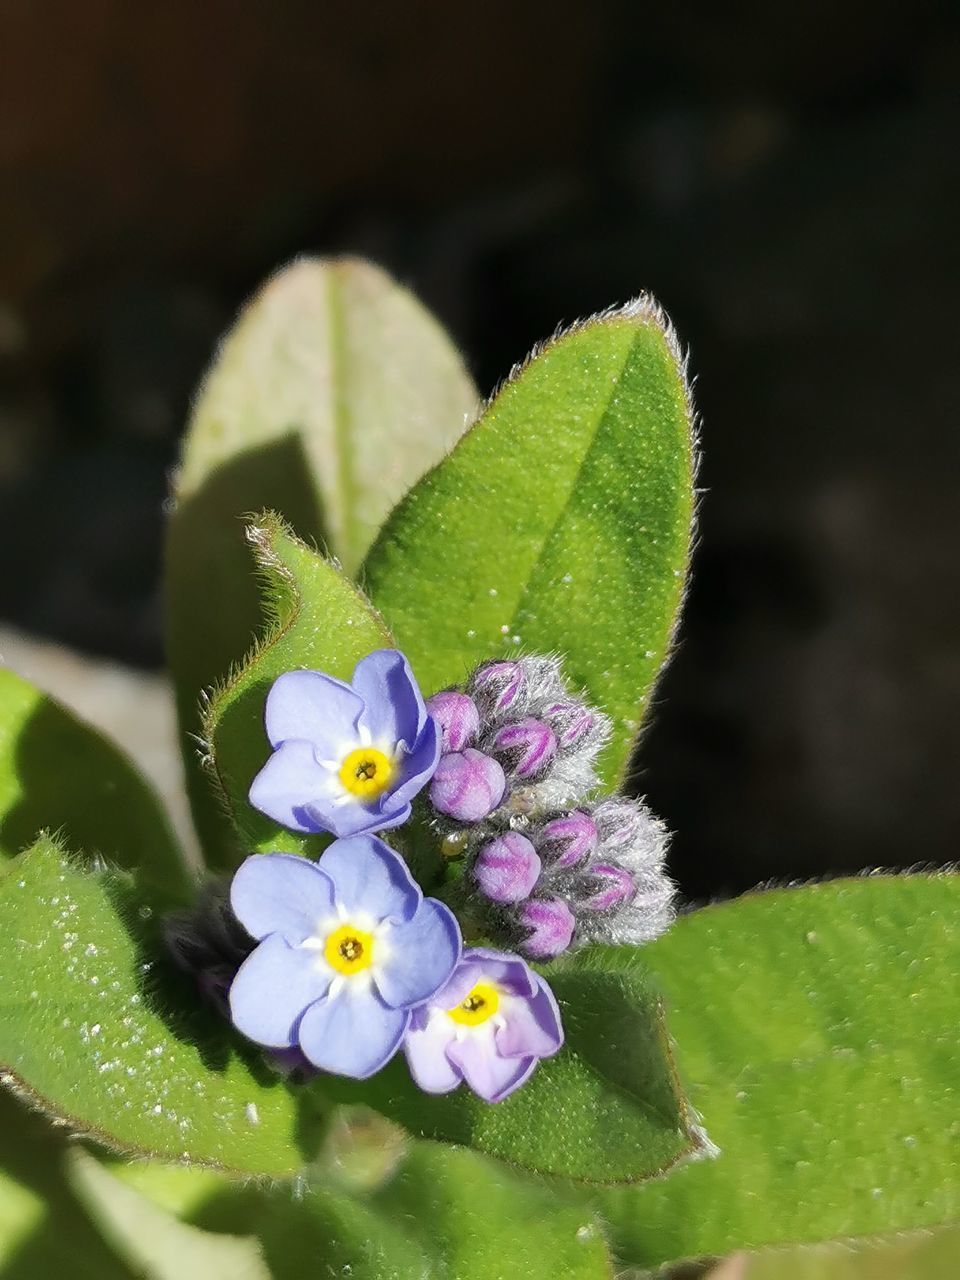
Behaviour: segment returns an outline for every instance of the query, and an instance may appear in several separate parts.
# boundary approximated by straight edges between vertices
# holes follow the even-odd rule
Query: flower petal
[[[441,749],[441,734],[438,724],[432,719],[427,720],[413,748],[400,756],[400,779],[390,793],[390,805],[409,802],[421,791],[436,771]]]
[[[363,698],[345,683],[321,672],[300,670],[284,673],[275,680],[266,698],[265,723],[268,737],[274,748],[289,740],[302,740],[312,743],[322,758],[334,758],[357,743],[357,723],[363,710]]]
[[[364,1079],[378,1071],[398,1050],[410,1018],[408,1011],[388,1008],[371,987],[355,992],[348,987],[333,998],[328,997],[312,1005],[303,1017],[298,1030],[300,1047],[311,1062],[323,1070],[357,1079]]]
[[[335,913],[333,885],[317,864],[305,858],[289,854],[254,854],[247,858],[234,875],[230,891],[231,909],[248,933],[259,940],[269,934],[278,933],[294,947],[315,931],[318,921],[328,918]]]
[[[377,802],[368,805],[345,795],[324,797],[306,807],[305,815],[314,825],[309,829],[330,831],[339,838],[346,838],[394,828],[406,822],[412,813],[410,804],[395,800],[391,793],[387,792]]]
[[[482,947],[467,948],[463,954],[463,963],[477,966],[483,977],[507,989],[511,994],[523,996],[534,996],[540,987],[537,977],[527,964],[515,954]]]
[[[421,693],[405,656],[397,650],[385,649],[372,652],[358,663],[353,676],[352,686],[362,698],[365,704],[360,723],[368,729],[374,742],[385,741],[395,745],[401,741],[413,746],[427,720],[427,713]]]
[[[317,966],[315,953],[291,947],[279,934],[274,934],[261,943],[242,964],[230,988],[229,999],[232,1021],[239,1031],[255,1042],[270,1047],[288,1047],[296,1042],[297,1025],[305,1010],[326,994],[331,977]]]
[[[497,1030],[495,1038],[498,1051],[503,1057],[514,1058],[531,1055],[541,1058],[553,1055],[562,1045],[564,1037],[557,1003],[548,985],[542,980],[537,994],[531,998],[507,996],[502,999],[499,1010],[506,1022]]]
[[[286,741],[272,754],[251,784],[249,798],[251,805],[284,827],[301,832],[314,832],[332,829],[314,815],[325,812],[324,806],[337,794],[337,785],[332,773],[317,762],[313,746],[305,741]]]
[[[493,1036],[486,1034],[468,1034],[461,1040],[454,1040],[447,1051],[449,1059],[462,1073],[465,1080],[472,1090],[491,1104],[500,1101],[526,1081],[537,1065],[538,1058],[504,1058],[498,1053]]]
[[[446,1051],[455,1037],[455,1024],[443,1015],[428,1017],[421,1011],[416,1011],[404,1040],[404,1052],[411,1075],[418,1087],[429,1093],[446,1093],[457,1087],[462,1079],[462,1074],[451,1064]]]
[[[376,970],[375,981],[384,1001],[392,1007],[407,1007],[424,1002],[447,982],[459,960],[462,946],[459,926],[451,910],[436,899],[425,898],[411,920],[406,923],[394,925],[384,937],[384,944],[390,949],[383,967]]]
[[[322,855],[317,865],[333,883],[336,903],[349,912],[362,912],[379,922],[389,919],[399,924],[412,920],[424,898],[401,856],[373,835],[362,835],[335,841]]]

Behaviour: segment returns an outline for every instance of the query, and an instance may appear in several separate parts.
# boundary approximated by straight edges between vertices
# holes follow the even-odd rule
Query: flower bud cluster
[[[530,813],[572,805],[596,788],[595,759],[610,735],[609,718],[572,693],[563,678],[559,658],[532,655],[483,663],[473,672],[464,691],[446,690],[427,700],[427,707],[441,729],[442,755],[429,789],[429,800],[442,825],[462,827],[505,816]]]
[[[672,917],[673,886],[663,869],[668,838],[664,825],[641,802],[615,797],[548,816],[525,830],[511,829],[495,834],[472,851],[468,875],[493,930],[506,933],[528,957],[545,960],[581,943],[595,941],[636,944],[651,940],[664,931]]]

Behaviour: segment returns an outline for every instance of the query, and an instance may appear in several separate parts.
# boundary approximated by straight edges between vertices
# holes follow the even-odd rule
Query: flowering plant
[[[693,412],[683,356],[666,317],[647,296],[558,333],[515,370],[482,411],[456,351],[418,304],[373,267],[352,263],[299,263],[273,280],[225,343],[195,408],[172,506],[167,562],[169,641],[197,849],[187,855],[153,792],[119,751],[19,677],[0,669],[0,852],[11,861],[0,881],[0,1059],[12,1165],[0,1173],[28,1204],[22,1153],[55,1150],[63,1214],[98,1240],[97,1274],[157,1274],[182,1253],[184,1274],[294,1275],[304,1263],[364,1280],[385,1276],[597,1278],[746,1246],[933,1224],[956,1212],[956,1197],[930,1179],[951,1158],[955,1028],[941,1001],[960,943],[955,876],[875,877],[756,895],[676,917],[666,826],[628,784],[638,733],[674,636],[690,551],[695,453]],[[61,1146],[12,1094],[98,1151]],[[815,1174],[827,1167],[857,1193],[825,1194]],[[242,547],[236,517],[257,509]],[[299,537],[272,508],[297,512]],[[331,334],[330,290],[343,332]]]

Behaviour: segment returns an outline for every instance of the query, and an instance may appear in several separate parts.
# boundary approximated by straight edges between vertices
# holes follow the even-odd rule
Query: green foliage
[[[668,1177],[630,1190],[607,1190],[601,1199],[619,1253],[634,1266],[725,1252],[734,1248],[851,1237],[948,1223],[960,1218],[956,1084],[960,1074],[960,1043],[956,1022],[955,976],[960,968],[960,876],[941,874],[929,876],[879,876],[755,894],[683,917],[644,953],[663,986],[680,1065],[692,1101],[720,1149],[719,1159],[682,1165]]]
[[[560,1006],[567,1043],[558,1055],[541,1063],[528,1084],[494,1107],[462,1088],[453,1093],[428,1099],[406,1085],[406,1067],[398,1060],[361,1087],[323,1083],[341,1101],[363,1101],[402,1123],[416,1135],[462,1143],[526,1169],[574,1179],[599,1182],[634,1181],[655,1175],[687,1155],[699,1153],[701,1141],[694,1131],[674,1072],[660,1006],[634,948],[592,948],[547,971]]]
[[[223,805],[232,818],[236,834],[232,845],[222,844],[218,850],[229,867],[251,851],[318,852],[327,842],[326,837],[305,837],[286,830],[251,808],[247,797],[251,781],[270,753],[263,717],[267,692],[277,675],[296,668],[319,669],[349,682],[357,662],[373,650],[393,643],[383,623],[356,587],[334,564],[295,538],[278,517],[266,512],[247,530],[261,578],[263,607],[271,627],[236,671],[213,695],[203,715],[203,733],[210,750],[210,763]]]
[[[675,337],[654,303],[645,297],[622,309],[594,318],[551,340],[509,379],[449,457],[419,482],[391,516],[365,562],[365,584],[429,692],[462,681],[470,666],[491,655],[519,650],[563,653],[569,677],[614,718],[614,736],[604,761],[609,784],[622,779],[653,682],[664,662],[675,624],[689,551],[693,503],[693,415]]]
[[[79,1280],[125,1280],[130,1274],[92,1226],[75,1198],[62,1167],[67,1144],[65,1134],[57,1133],[42,1116],[30,1113],[24,1105],[9,1094],[0,1092],[0,1132],[2,1136],[2,1157],[0,1161],[0,1272],[5,1280],[42,1280],[53,1275]]]
[[[161,802],[125,755],[98,733],[30,683],[0,667],[0,859],[11,858],[34,841],[41,830],[63,828],[72,842],[123,867],[140,867],[142,877],[170,896],[184,896],[192,882]]]
[[[198,697],[241,658],[259,624],[258,602],[242,540],[241,518],[251,511],[281,509],[303,536],[324,543],[353,572],[387,513],[412,483],[455,442],[477,405],[478,395],[452,343],[434,318],[406,291],[373,265],[353,259],[305,260],[280,271],[249,304],[221,346],[196,402],[186,438],[167,547],[168,652],[176,684],[191,796],[201,834],[211,846],[224,838],[217,811],[188,742],[199,726]]]
[[[94,1218],[128,1237],[129,1256],[146,1260],[180,1248],[183,1264],[203,1252],[215,1270],[242,1245],[255,1278],[265,1274],[277,1280],[297,1280],[318,1270],[362,1280],[485,1280],[500,1275],[522,1277],[526,1280],[609,1280],[611,1265],[600,1225],[592,1214],[566,1196],[470,1152],[417,1141],[411,1144],[393,1175],[367,1194],[355,1194],[334,1183],[301,1185],[295,1197],[288,1188],[252,1189],[220,1178],[218,1186],[200,1186],[181,1210],[191,1225],[187,1227],[149,1201],[154,1178],[142,1179],[134,1169],[107,1174],[85,1162],[80,1170]],[[221,1240],[225,1247],[221,1258],[216,1251]],[[140,1184],[147,1196],[132,1190]]]
[[[540,1067],[530,1084],[496,1108],[481,1103],[465,1089],[441,1099],[426,1098],[413,1086],[400,1059],[372,1081],[356,1084],[327,1076],[293,1093],[262,1067],[255,1052],[241,1054],[238,1038],[194,1003],[191,992],[176,984],[159,959],[155,923],[133,896],[128,878],[82,871],[46,839],[14,863],[0,882],[0,969],[6,976],[0,1003],[0,1057],[20,1087],[52,1114],[120,1149],[205,1163],[253,1174],[290,1175],[317,1159],[331,1105],[364,1102],[419,1134],[470,1144],[525,1168],[600,1181],[643,1178],[665,1167],[694,1146],[667,1054],[658,1006],[633,966],[616,951],[592,956],[582,971],[574,960],[557,973],[556,989],[567,1025],[568,1049]]]
[[[313,1153],[319,1140],[316,1117],[268,1072],[239,1056],[237,1038],[207,1010],[197,1010],[194,994],[169,974],[161,960],[155,912],[132,894],[130,876],[82,869],[52,840],[44,839],[5,868],[0,884],[0,1059],[14,1085],[52,1116],[111,1145],[134,1152],[209,1163],[249,1173],[280,1175],[296,1172]]]

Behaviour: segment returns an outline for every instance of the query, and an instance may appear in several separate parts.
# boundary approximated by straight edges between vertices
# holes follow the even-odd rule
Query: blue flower
[[[259,944],[241,966],[228,993],[232,1022],[248,1038],[269,1048],[299,1048],[314,1067],[361,1080],[378,1071],[398,1051],[414,1010],[447,983],[461,956],[461,933],[451,910],[433,898],[424,898],[400,856],[375,837],[362,836],[333,842],[317,862],[282,853],[252,855],[238,869],[231,887],[231,910]]]
[[[359,661],[350,685],[318,671],[296,671],[283,674],[274,682],[266,701],[265,724],[274,752],[253,781],[248,798],[253,806],[285,827],[302,832],[328,831],[339,837],[394,828],[409,819],[412,800],[433,776],[440,755],[440,730],[429,714],[405,656],[396,650],[378,650]]]

